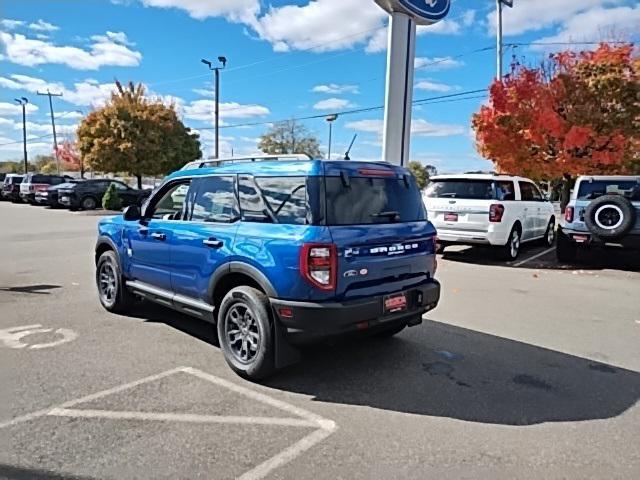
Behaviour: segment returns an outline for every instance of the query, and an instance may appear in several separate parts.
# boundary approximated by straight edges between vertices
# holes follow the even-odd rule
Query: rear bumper
[[[495,230],[491,228],[487,231],[476,231],[458,230],[440,226],[436,226],[438,240],[443,243],[469,245],[473,244],[502,246],[506,244],[510,232],[506,232],[499,230]]]
[[[271,303],[275,315],[286,329],[287,340],[295,344],[300,344],[316,342],[329,337],[346,335],[360,331],[367,331],[380,329],[391,325],[404,323],[410,325],[416,325],[421,323],[421,318],[424,313],[436,307],[440,298],[440,284],[435,279],[426,284],[403,291],[407,296],[407,309],[401,312],[385,315],[383,311],[384,299],[383,295],[345,302],[328,302],[320,303],[291,301],[272,298]],[[291,316],[284,317],[281,312],[282,308],[290,310]]]
[[[559,225],[559,231],[558,233],[577,245],[585,247],[590,246],[616,246],[626,248],[640,249],[640,234],[636,233],[630,233],[621,238],[615,239],[608,239],[599,237],[593,234],[589,231],[577,230],[570,229]]]
[[[20,198],[25,201],[27,202],[31,202],[31,203],[35,202],[35,193],[26,193],[20,192]]]

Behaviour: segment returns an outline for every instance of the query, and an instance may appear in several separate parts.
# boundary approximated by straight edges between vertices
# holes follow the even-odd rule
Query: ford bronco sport
[[[258,379],[298,359],[298,345],[331,337],[366,331],[386,337],[422,322],[422,315],[437,306],[441,288],[436,280],[435,229],[428,221],[417,184],[407,169],[385,163],[307,160],[287,161],[233,162],[212,168],[186,169],[168,176],[141,208],[130,206],[120,215],[100,221],[96,251],[96,282],[101,303],[108,311],[126,313],[138,296],[216,324],[221,349],[229,366],[243,376]]]

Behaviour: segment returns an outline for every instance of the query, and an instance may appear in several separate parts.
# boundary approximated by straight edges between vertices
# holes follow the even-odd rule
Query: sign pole
[[[408,15],[401,12],[390,13],[388,40],[385,103],[383,139],[383,160],[393,164],[406,165],[409,161],[413,90],[415,48],[416,38],[416,22]]]
[[[502,10],[502,0],[496,0],[497,29],[496,42],[497,59],[496,60],[496,79],[499,80],[502,78],[503,66],[503,45]]]

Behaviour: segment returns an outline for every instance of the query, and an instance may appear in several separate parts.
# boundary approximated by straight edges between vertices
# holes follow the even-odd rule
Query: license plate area
[[[444,214],[444,220],[448,222],[457,222],[458,220],[458,213],[450,213],[450,212]]]
[[[391,314],[401,312],[407,310],[408,303],[407,301],[407,297],[405,293],[394,294],[385,296],[383,300],[384,315]]]

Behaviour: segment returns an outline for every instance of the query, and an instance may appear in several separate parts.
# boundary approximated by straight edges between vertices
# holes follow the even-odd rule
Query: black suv
[[[141,190],[135,189],[118,180],[106,179],[91,179],[78,183],[69,185],[64,188],[58,188],[58,202],[63,206],[73,210],[79,209],[88,210],[92,210],[101,206],[102,199],[108,188],[112,183],[115,184],[117,192],[123,207],[131,205],[141,205],[142,201],[151,193],[151,190]]]

